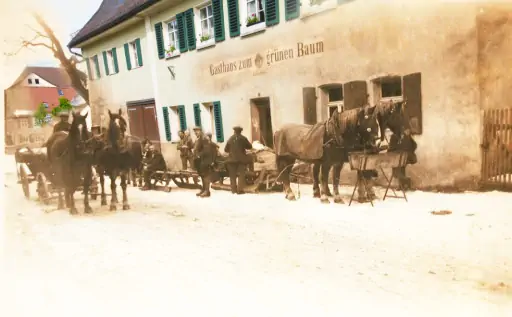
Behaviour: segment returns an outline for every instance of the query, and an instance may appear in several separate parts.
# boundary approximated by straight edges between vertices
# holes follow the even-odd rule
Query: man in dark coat
[[[415,152],[417,148],[417,145],[415,141],[412,137],[409,129],[405,129],[403,134],[401,138],[397,135],[393,134],[390,139],[389,150],[387,151],[393,152],[402,151],[407,153],[407,164],[414,164],[417,162],[417,158]],[[406,175],[406,166],[402,166],[404,167],[393,168],[393,172],[394,176],[398,179],[400,187],[405,190],[411,188],[411,180]]]
[[[180,152],[180,156],[182,163],[182,167],[183,171],[188,169],[188,164],[192,155],[192,150],[194,146],[193,142],[189,136],[185,134],[185,131],[180,131],[179,134],[180,140],[177,146],[177,150]]]
[[[246,154],[246,150],[252,149],[252,146],[246,137],[240,133],[244,130],[239,126],[233,127],[234,133],[227,141],[224,151],[228,153],[227,166],[230,178],[231,190],[233,194],[244,194],[243,190],[245,186],[245,177],[247,166],[247,164],[251,163],[252,158]],[[238,176],[238,187],[237,184],[237,174]]]
[[[151,174],[157,171],[164,171],[166,168],[166,163],[164,158],[162,154],[154,148],[154,145],[150,144],[149,149],[146,153],[143,161],[144,169],[143,168],[144,185],[143,190],[147,190],[151,188],[150,179]]]
[[[195,127],[194,131],[197,137],[193,152],[194,158],[194,163],[202,182],[202,188],[200,192],[195,195],[201,197],[211,197],[210,188],[212,173],[213,166],[215,162],[217,154],[217,148],[216,144],[212,142],[210,138],[203,133],[200,127]]]
[[[70,129],[71,125],[68,121],[69,119],[69,113],[65,112],[61,112],[60,111],[59,116],[61,120],[56,124],[55,125],[53,129],[53,133],[61,131],[66,131],[67,133]]]

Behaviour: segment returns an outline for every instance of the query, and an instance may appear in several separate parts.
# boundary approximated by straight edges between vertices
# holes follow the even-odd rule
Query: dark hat
[[[196,126],[192,129],[195,131],[199,130],[202,131],[202,128],[198,126]]]
[[[237,125],[233,127],[233,130],[236,131],[243,131],[243,128],[241,126]]]

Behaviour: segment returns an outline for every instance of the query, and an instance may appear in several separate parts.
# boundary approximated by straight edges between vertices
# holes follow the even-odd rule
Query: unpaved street
[[[235,196],[227,192],[214,191],[210,199],[195,198],[194,191],[175,189],[172,193],[140,191],[130,186],[131,210],[110,212],[93,200],[94,215],[71,216],[65,211],[26,200],[12,170],[6,174],[5,201],[5,278],[2,283],[6,291],[0,314],[6,316],[354,316],[385,316],[388,312],[400,316],[512,316],[512,195],[501,193],[472,193],[453,195],[413,192],[408,203],[402,200],[379,201],[375,208],[356,204],[352,206],[322,205],[311,197],[310,189],[301,186],[301,200],[287,203],[282,194],[270,194]],[[451,215],[431,215],[430,210],[452,210]],[[347,198],[351,188],[344,188]],[[36,196],[33,184],[32,197]]]

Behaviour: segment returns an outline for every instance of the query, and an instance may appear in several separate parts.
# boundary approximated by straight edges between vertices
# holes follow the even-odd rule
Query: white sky
[[[9,86],[10,86],[26,65],[58,65],[58,63],[49,50],[45,48],[34,48],[30,50],[25,49],[17,55],[13,57],[6,57],[3,53],[16,51],[19,46],[20,37],[31,39],[35,34],[26,25],[36,26],[32,18],[29,14],[29,10],[34,9],[41,13],[56,33],[63,46],[66,47],[70,39],[70,34],[80,29],[95,12],[101,3],[101,0],[75,0],[71,1],[67,0],[0,0],[0,31],[2,43],[0,45],[0,87],[2,91]],[[0,105],[4,107],[3,98],[3,92],[0,95]]]

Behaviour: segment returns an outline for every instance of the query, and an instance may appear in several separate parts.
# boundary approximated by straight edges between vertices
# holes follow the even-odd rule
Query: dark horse
[[[121,179],[121,187],[123,191],[123,210],[130,210],[126,191],[129,174],[131,169],[136,169],[141,165],[142,157],[142,149],[141,142],[134,140],[126,134],[127,126],[126,120],[122,116],[121,110],[117,113],[113,113],[108,110],[110,121],[105,135],[100,135],[91,139],[88,146],[93,152],[93,163],[100,177],[101,193],[101,205],[107,204],[104,188],[104,175],[107,174],[111,181],[111,193],[112,195],[110,209],[111,211],[116,210],[117,199],[116,186],[116,180],[119,175]]]
[[[295,200],[295,196],[290,186],[290,173],[293,165],[297,159],[309,163],[313,163],[317,177],[321,166],[322,173],[321,200],[324,204],[329,202],[327,197],[328,183],[328,174],[332,166],[348,159],[348,150],[359,144],[373,143],[380,133],[378,122],[374,112],[375,108],[366,107],[353,109],[333,115],[326,121],[313,126],[297,124],[289,124],[274,133],[274,142],[276,150],[276,162],[281,181],[283,181],[287,200]],[[335,203],[344,203],[339,193],[339,176],[338,183],[334,183]],[[318,185],[318,177],[314,180]]]
[[[54,133],[45,144],[47,151],[48,158],[53,173],[52,182],[58,189],[64,189],[64,194],[66,205],[70,210],[70,214],[77,214],[74,199],[74,194],[77,188],[83,183],[84,201],[84,208],[85,213],[91,213],[92,210],[89,204],[89,189],[92,182],[92,168],[90,162],[90,155],[85,145],[89,135],[86,125],[87,114],[84,116],[73,112],[73,121],[71,124],[69,132],[62,131]],[[61,191],[59,191],[58,204],[59,209],[64,208]]]
[[[384,141],[386,128],[389,128],[393,134],[401,135],[402,132],[405,127],[404,113],[403,110],[406,102],[400,102],[394,103],[392,100],[388,103],[381,103],[376,106],[374,111],[380,128],[380,141]],[[348,155],[344,155],[345,149],[349,153],[352,151],[360,151],[364,150],[364,145],[359,142],[354,143],[352,148],[347,148],[335,146],[331,148],[331,151],[339,151],[336,156],[346,158],[337,162],[332,165],[333,175],[333,184],[340,184],[340,176],[344,163],[348,162]],[[320,173],[323,166],[318,162],[313,165],[313,174],[314,182],[313,187],[314,197],[321,197],[319,185]],[[328,177],[329,170],[325,174],[322,170],[322,177]],[[327,186],[327,196],[332,196],[329,191]],[[367,147],[372,145],[367,143]]]

